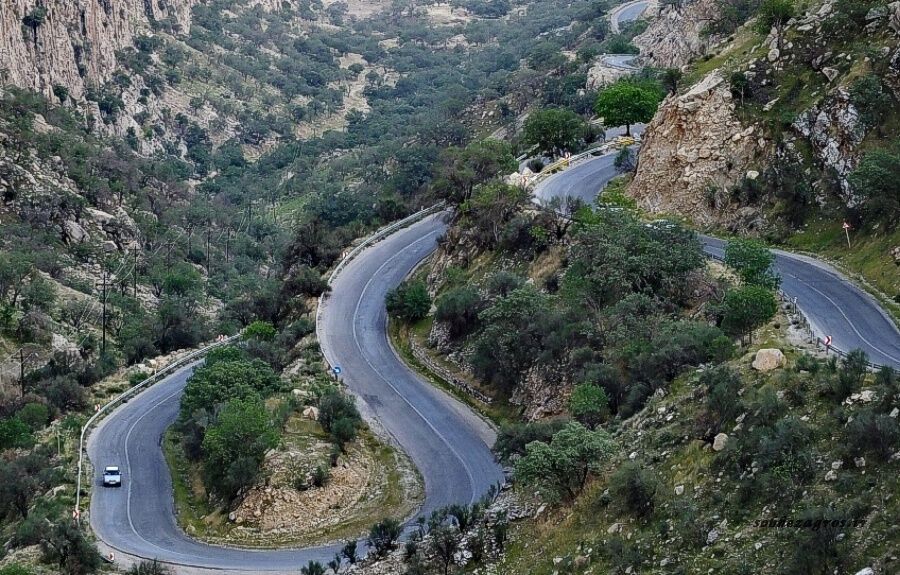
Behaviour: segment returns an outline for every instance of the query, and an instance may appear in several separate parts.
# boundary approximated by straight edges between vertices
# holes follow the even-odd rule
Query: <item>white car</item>
[[[103,486],[108,487],[121,487],[121,474],[119,468],[116,466],[109,466],[104,469],[103,478]]]

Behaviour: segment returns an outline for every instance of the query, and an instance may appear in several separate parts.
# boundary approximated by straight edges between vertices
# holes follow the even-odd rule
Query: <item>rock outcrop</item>
[[[0,53],[2,57],[1,79],[5,82],[32,89],[52,98],[54,85],[65,87],[73,98],[80,101],[88,85],[101,85],[111,78],[118,65],[115,52],[133,44],[134,37],[149,29],[154,22],[164,22],[185,33],[190,27],[190,11],[194,0],[6,0],[0,8]]]
[[[744,176],[756,156],[767,146],[754,126],[744,127],[736,116],[731,94],[720,73],[713,71],[683,95],[666,98],[645,132],[636,175],[628,191],[643,209],[656,213],[677,213],[690,218],[699,224],[745,220],[754,216],[741,210],[726,211],[727,194],[720,193]]]
[[[652,20],[648,28],[634,39],[634,43],[640,48],[642,58],[650,65],[661,68],[680,68],[695,58],[703,55],[720,40],[716,35],[705,34],[704,30],[710,21],[719,11],[716,0],[692,0],[679,5],[671,4],[661,9],[658,18]]]
[[[852,103],[848,91],[844,88],[836,88],[822,102],[803,113],[796,119],[792,126],[794,130],[809,141],[822,167],[831,171],[838,176],[838,181],[844,194],[844,201],[849,206],[855,206],[857,201],[853,196],[847,178],[858,162],[858,149],[866,134],[866,129],[861,121],[859,112]]]

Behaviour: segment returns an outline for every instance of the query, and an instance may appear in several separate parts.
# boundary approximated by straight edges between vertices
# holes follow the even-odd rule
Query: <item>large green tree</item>
[[[774,269],[775,255],[759,240],[736,238],[728,241],[725,248],[725,263],[734,270],[745,284],[761,286],[770,289],[776,289],[780,283],[780,277]]]
[[[856,198],[857,208],[869,224],[882,224],[891,229],[896,228],[900,219],[900,142],[896,142],[893,146],[887,149],[875,149],[865,155],[859,165],[849,176],[849,181]]]
[[[649,122],[655,113],[661,97],[658,87],[649,83],[639,82],[629,79],[622,79],[602,90],[598,95],[595,104],[595,111],[603,120],[604,125],[612,127],[625,125],[626,129],[626,135],[630,135],[631,124]]]
[[[231,400],[219,415],[215,423],[208,428],[203,443],[204,465],[204,479],[208,489],[220,497],[227,500],[233,498],[242,488],[254,483],[266,452],[277,444],[278,437],[270,415],[260,400]]]
[[[726,293],[723,304],[723,312],[722,327],[726,332],[736,336],[746,336],[772,319],[777,311],[778,305],[773,293],[770,289],[755,285],[750,285],[730,290]]]
[[[573,111],[561,108],[550,108],[533,112],[527,120],[524,127],[524,138],[527,143],[536,146],[543,152],[555,155],[565,152],[571,152],[575,150],[583,139],[587,128],[586,123]]]
[[[540,488],[547,497],[573,500],[582,490],[590,473],[598,470],[616,450],[615,444],[608,434],[603,430],[591,431],[578,423],[572,422],[555,434],[549,443],[536,441],[526,445],[526,455],[515,463],[515,476],[517,481]]]

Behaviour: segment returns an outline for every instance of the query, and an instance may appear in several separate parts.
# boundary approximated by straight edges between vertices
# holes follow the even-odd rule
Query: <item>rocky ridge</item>
[[[657,18],[653,19],[647,29],[634,39],[634,43],[639,47],[642,59],[652,66],[662,68],[679,68],[705,53],[722,38],[716,35],[706,34],[705,30],[710,20],[718,13],[719,8],[715,0],[695,0],[677,4],[670,4],[661,9]]]
[[[735,114],[735,104],[721,73],[715,70],[683,95],[667,97],[645,132],[636,174],[629,190],[642,208],[654,213],[683,213],[702,225],[712,223],[724,217],[725,199],[717,193],[748,173],[751,162],[767,150],[767,141],[755,126],[744,127]],[[731,220],[755,218],[753,213],[738,210],[726,216]]]

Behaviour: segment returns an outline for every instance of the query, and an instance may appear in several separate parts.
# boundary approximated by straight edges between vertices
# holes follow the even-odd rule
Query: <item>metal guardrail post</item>
[[[173,362],[149,377],[132,387],[98,408],[82,427],[79,442],[79,453],[77,469],[76,490],[76,502],[73,516],[76,521],[80,521],[80,511],[82,476],[84,467],[83,463],[85,451],[85,440],[90,429],[109,408],[119,403],[173,372],[191,363],[207,354],[211,350],[228,344],[239,338],[241,334],[237,334],[190,353],[186,356]]]

